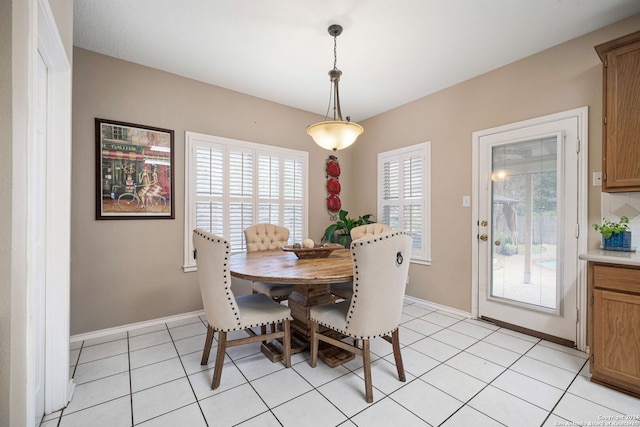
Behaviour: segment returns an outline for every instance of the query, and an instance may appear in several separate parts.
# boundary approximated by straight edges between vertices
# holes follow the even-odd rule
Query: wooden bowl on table
[[[282,250],[288,252],[294,252],[299,259],[324,258],[328,257],[334,250],[340,249],[344,249],[344,246],[337,244],[324,244],[324,245],[311,248],[304,247],[300,246],[294,246],[290,245],[281,247]]]

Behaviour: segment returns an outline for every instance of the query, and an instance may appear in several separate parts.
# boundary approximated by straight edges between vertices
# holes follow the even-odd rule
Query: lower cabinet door
[[[598,289],[594,289],[593,318],[593,365],[592,379],[628,390],[635,394],[640,394],[640,326],[640,295],[635,295]]]

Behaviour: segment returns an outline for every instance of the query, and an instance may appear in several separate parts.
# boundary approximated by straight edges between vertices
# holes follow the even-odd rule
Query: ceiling
[[[615,22],[640,12],[640,0],[397,0],[127,0],[74,0],[74,45],[86,49],[322,115],[327,113],[330,90],[328,71],[333,68],[333,39],[327,32],[328,25],[337,23],[345,28],[337,40],[337,67],[344,72],[339,84],[343,116],[360,121]]]

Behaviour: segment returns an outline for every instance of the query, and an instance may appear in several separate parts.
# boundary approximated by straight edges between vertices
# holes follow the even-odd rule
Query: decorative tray
[[[294,252],[299,259],[321,258],[325,258],[329,256],[334,250],[340,249],[344,249],[344,246],[337,244],[325,244],[325,245],[312,248],[288,246],[282,246],[281,249],[288,252]]]

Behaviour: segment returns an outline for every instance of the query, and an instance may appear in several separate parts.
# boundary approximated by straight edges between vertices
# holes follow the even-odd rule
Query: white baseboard
[[[427,308],[444,311],[449,313],[468,318],[474,318],[470,312],[466,312],[461,310],[424,300],[406,295],[405,296],[405,300],[409,301]]]
[[[193,317],[204,315],[204,310],[199,310],[193,312],[185,313],[156,319],[119,326],[81,334],[74,335],[70,337],[70,342],[74,342],[106,336],[112,334],[153,326],[160,324],[187,319]]]
[[[204,310],[200,310],[192,312],[186,313],[145,321],[129,324],[71,336],[69,342],[77,342],[94,338],[98,338],[112,334],[153,326],[160,324],[186,319],[193,317],[204,315]],[[472,318],[472,313],[417,298],[405,295],[405,300],[431,309],[445,311],[460,316],[468,318]]]

